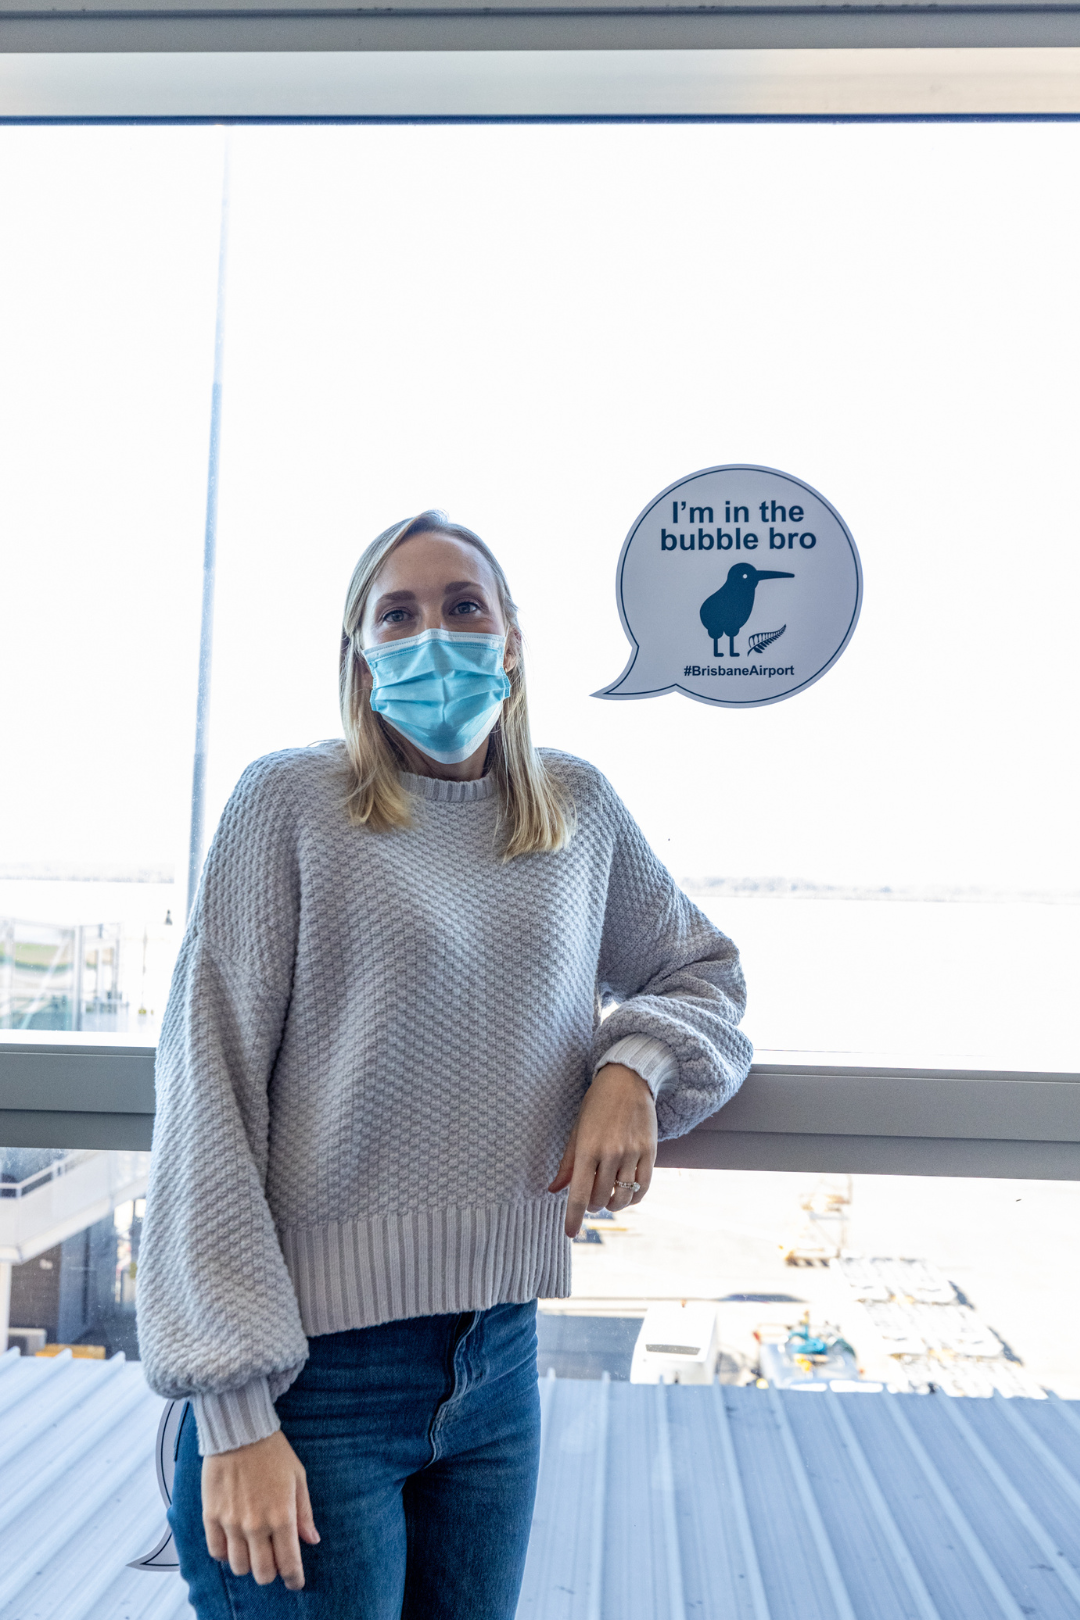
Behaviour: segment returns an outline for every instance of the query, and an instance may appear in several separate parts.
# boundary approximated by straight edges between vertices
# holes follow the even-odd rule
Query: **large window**
[[[1072,604],[1078,570],[1069,468],[1075,429],[1075,220],[1063,206],[1080,136],[1074,126],[519,127],[246,129],[234,132],[207,826],[245,763],[257,754],[336,733],[336,625],[348,572],[362,544],[389,520],[434,503],[481,530],[503,556],[523,611],[537,739],[589,756],[613,778],[666,862],[745,948],[752,988],[747,1024],[759,1047],[965,1055],[996,1066],[1075,1068],[1075,1023],[1067,1014],[1080,884],[1071,821]],[[223,136],[205,129],[6,129],[4,307],[21,311],[5,337],[6,586],[2,914],[35,926],[122,925],[121,999],[132,1031],[160,1016],[169,947],[182,924]],[[848,518],[866,562],[866,607],[852,646],[829,678],[791,702],[747,713],[708,710],[677,695],[625,705],[592,700],[625,661],[612,584],[620,541],[640,506],[673,476],[722,459],[778,464],[819,486]],[[14,972],[24,976],[49,948],[29,932]],[[23,1025],[28,1007],[4,979],[4,1023]]]

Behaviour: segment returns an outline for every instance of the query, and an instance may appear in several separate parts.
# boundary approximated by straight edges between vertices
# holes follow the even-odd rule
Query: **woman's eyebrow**
[[[444,587],[444,595],[448,595],[455,592],[466,589],[476,591],[482,594],[486,594],[483,586],[474,581],[464,580],[466,581],[451,582]]]
[[[377,609],[387,604],[398,601],[416,601],[415,592],[407,589],[384,592],[377,600]]]

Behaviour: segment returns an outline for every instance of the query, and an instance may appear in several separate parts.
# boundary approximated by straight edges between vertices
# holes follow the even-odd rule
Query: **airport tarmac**
[[[827,1266],[788,1266],[784,1257],[804,1218],[800,1203],[822,1179],[812,1174],[658,1169],[646,1200],[609,1222],[594,1222],[602,1241],[574,1244],[572,1297],[541,1303],[544,1312],[623,1317],[641,1315],[650,1301],[670,1299],[703,1299],[721,1301],[721,1339],[736,1361],[753,1357],[755,1326],[796,1321],[809,1308],[812,1321],[832,1320],[851,1338],[867,1377],[887,1379],[893,1365],[874,1341],[863,1313]],[[1074,1245],[1080,1225],[1080,1183],[871,1176],[853,1176],[846,1246],[851,1253],[927,1259],[939,1268],[1003,1341],[1031,1379],[1065,1398],[1080,1399],[1080,1301]]]

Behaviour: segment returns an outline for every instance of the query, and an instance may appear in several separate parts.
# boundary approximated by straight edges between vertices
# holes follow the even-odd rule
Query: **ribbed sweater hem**
[[[302,1327],[308,1337],[420,1316],[487,1309],[497,1304],[567,1296],[570,1292],[570,1245],[564,1234],[565,1196],[545,1194],[536,1199],[466,1208],[448,1208],[281,1229],[278,1236],[299,1304]]]

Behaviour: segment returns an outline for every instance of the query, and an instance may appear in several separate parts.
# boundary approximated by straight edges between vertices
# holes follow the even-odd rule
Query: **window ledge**
[[[684,1137],[661,1144],[658,1163],[670,1167],[791,1170],[1066,1179],[1080,1179],[1080,1074],[981,1068],[964,1063],[904,1064],[865,1054],[761,1053],[741,1091],[727,1106]],[[8,1031],[0,1042],[0,1143],[11,1146],[143,1149],[150,1147],[154,1109],[154,1046],[102,1037],[17,1039]]]

